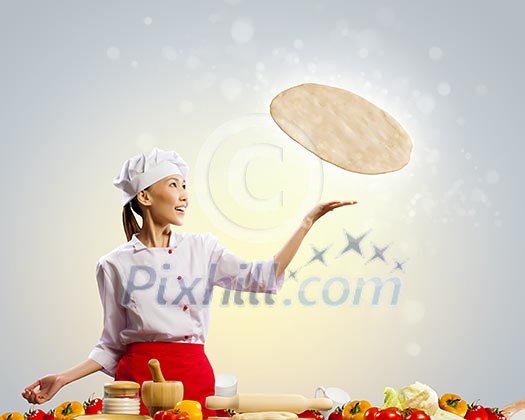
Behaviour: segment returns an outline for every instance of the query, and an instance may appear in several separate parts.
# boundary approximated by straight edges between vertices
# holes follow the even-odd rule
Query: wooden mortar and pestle
[[[151,359],[148,363],[149,369],[151,373],[153,381],[146,381],[142,383],[141,394],[143,402],[152,417],[157,411],[164,410],[173,409],[177,403],[183,400],[183,383],[180,381],[166,381],[161,371],[159,361],[156,359]]]

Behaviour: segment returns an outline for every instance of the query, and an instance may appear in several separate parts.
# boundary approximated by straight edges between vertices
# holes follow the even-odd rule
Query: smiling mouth
[[[185,212],[185,209],[183,208],[175,208],[175,209],[179,214],[183,214],[184,216]]]

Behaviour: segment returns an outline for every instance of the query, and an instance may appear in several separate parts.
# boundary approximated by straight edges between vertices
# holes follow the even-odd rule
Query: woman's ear
[[[144,206],[148,206],[151,205],[151,197],[148,191],[146,190],[141,190],[137,195],[137,199],[140,204]]]

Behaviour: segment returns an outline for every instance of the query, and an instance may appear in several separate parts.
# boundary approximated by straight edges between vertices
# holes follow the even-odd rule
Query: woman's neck
[[[141,242],[148,248],[153,247],[168,247],[171,233],[170,225],[164,226],[165,227],[157,226],[153,226],[146,223],[137,235]]]

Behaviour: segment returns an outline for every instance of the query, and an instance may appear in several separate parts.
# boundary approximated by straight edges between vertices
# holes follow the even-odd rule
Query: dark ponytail
[[[131,202],[128,202],[123,208],[122,216],[123,220],[123,225],[126,236],[128,241],[132,238],[133,234],[139,233],[141,229],[133,213],[133,210],[142,217],[143,217],[142,211],[136,197],[134,197]]]

